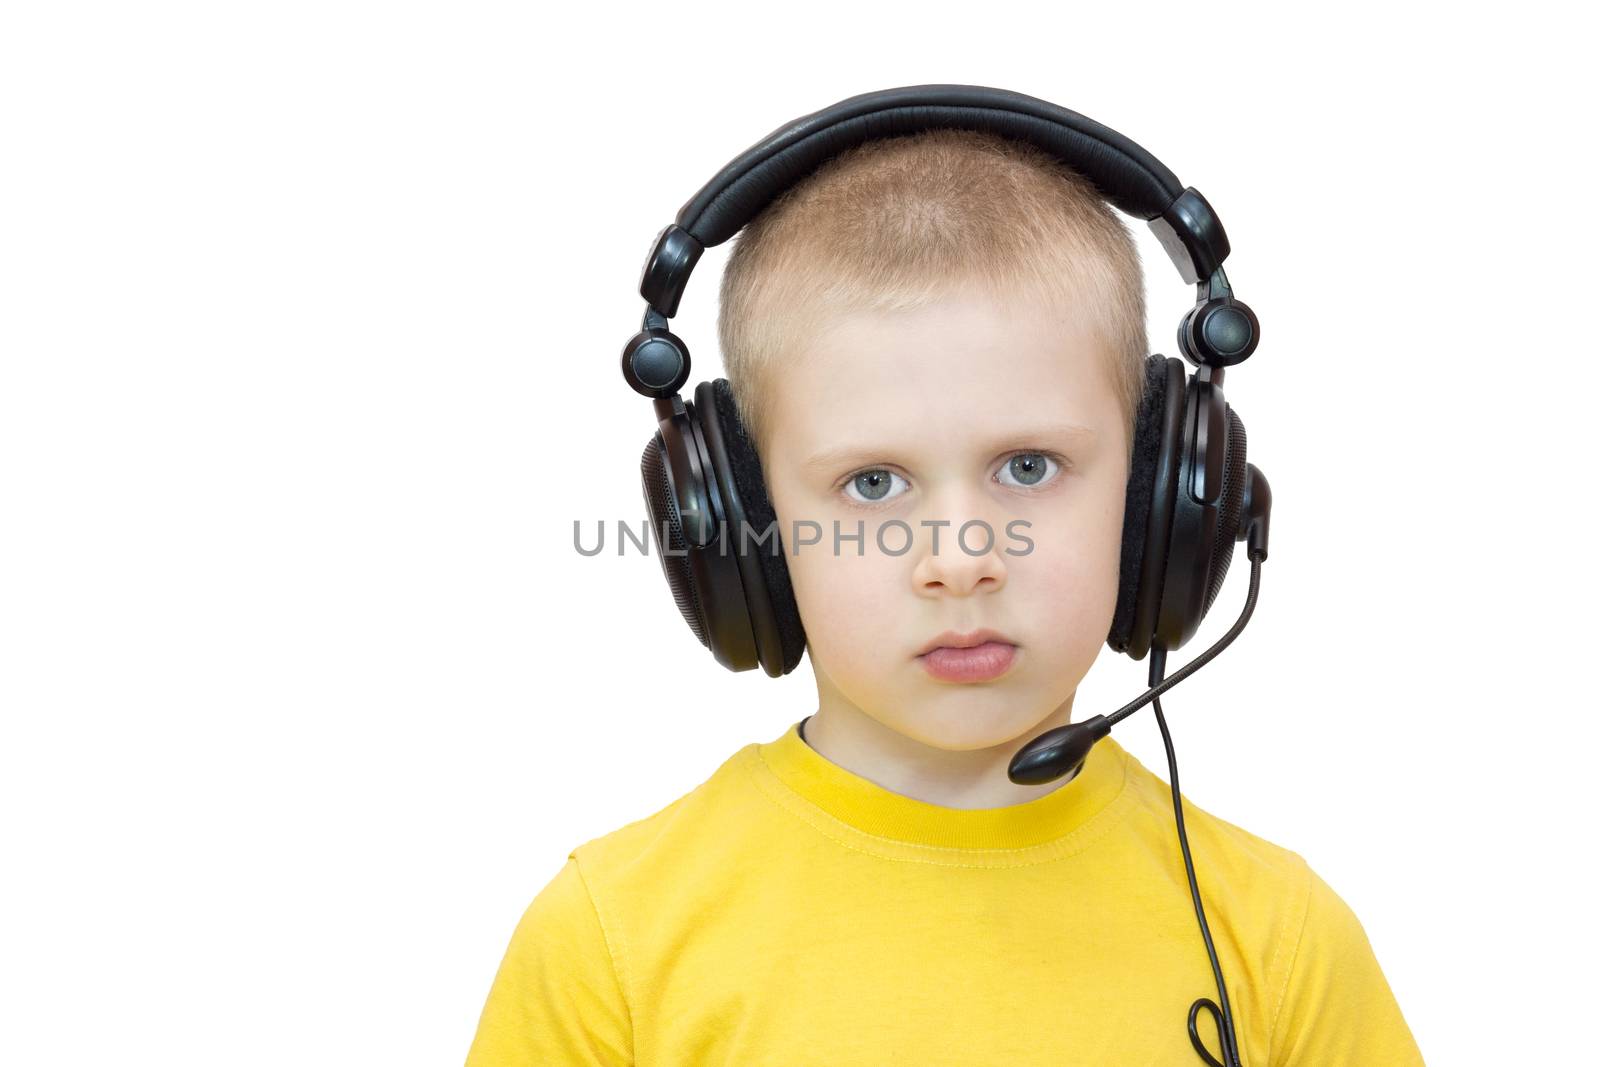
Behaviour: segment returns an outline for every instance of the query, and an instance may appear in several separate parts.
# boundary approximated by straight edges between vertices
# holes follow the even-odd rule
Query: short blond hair
[[[830,315],[859,310],[909,310],[933,303],[955,285],[984,285],[992,292],[1093,307],[1089,329],[1107,353],[1109,378],[1122,409],[1131,454],[1147,349],[1143,277],[1138,251],[1125,223],[1084,176],[1032,144],[978,131],[941,128],[863,143],[832,158],[772,202],[737,234],[721,280],[718,329],[726,377],[732,387],[740,417],[759,450],[766,444],[768,399],[784,360]]]

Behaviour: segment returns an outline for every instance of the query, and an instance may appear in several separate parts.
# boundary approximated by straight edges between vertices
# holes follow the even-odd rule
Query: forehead
[[[953,447],[964,441],[988,441],[1014,427],[1072,423],[1090,428],[1099,440],[1115,439],[1121,417],[1104,344],[1094,336],[1090,311],[1019,298],[1007,300],[972,291],[955,294],[910,311],[859,311],[835,316],[775,370],[768,424],[774,446],[787,454],[810,452],[843,439],[911,448]]]

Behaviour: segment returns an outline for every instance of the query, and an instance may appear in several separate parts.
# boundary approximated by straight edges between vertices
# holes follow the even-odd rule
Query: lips
[[[924,656],[938,648],[964,649],[992,643],[1015,646],[1016,643],[1003,634],[991,629],[982,629],[963,634],[952,631],[945,631],[931,640],[919,650],[918,657]]]
[[[928,675],[942,681],[963,683],[992,681],[999,678],[1011,669],[1018,651],[1015,646],[1002,642],[988,641],[979,645],[966,648],[938,647],[918,658]]]

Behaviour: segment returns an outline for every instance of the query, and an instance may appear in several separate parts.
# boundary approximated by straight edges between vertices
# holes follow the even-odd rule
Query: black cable
[[[1176,826],[1196,915],[1216,982],[1221,1006],[1206,997],[1199,998],[1192,1004],[1188,1014],[1188,1030],[1192,1045],[1209,1067],[1242,1067],[1232,1012],[1221,969],[1203,909],[1182,813],[1182,801],[1175,752],[1159,698],[1154,697],[1153,704],[1166,751]],[[1254,608],[1259,585],[1260,559],[1252,559],[1249,590],[1245,607],[1232,628],[1204,655],[1185,667],[1181,675],[1202,664],[1228,644],[1247,622]],[[1198,1032],[1195,1019],[1202,1008],[1210,1012],[1217,1027],[1224,1060],[1220,1061],[1211,1055]],[[1158,644],[1150,648],[1151,663],[1148,686],[1154,687],[1161,681],[1165,666],[1166,650]]]

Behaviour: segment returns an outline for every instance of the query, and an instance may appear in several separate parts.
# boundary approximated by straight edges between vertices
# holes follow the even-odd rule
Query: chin
[[[1048,716],[1030,712],[966,712],[950,709],[922,713],[914,724],[906,724],[905,728],[886,723],[899,732],[932,748],[954,752],[982,750],[1012,744],[1020,746],[1039,732],[1038,726]]]

